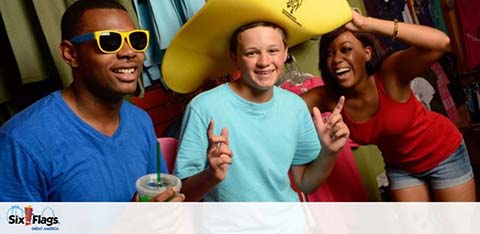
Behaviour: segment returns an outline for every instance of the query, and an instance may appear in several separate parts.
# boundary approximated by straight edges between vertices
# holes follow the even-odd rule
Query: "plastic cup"
[[[136,184],[136,188],[139,199],[142,202],[150,201],[154,197],[160,193],[172,187],[177,187],[177,194],[181,187],[181,180],[177,177],[173,175],[167,174],[161,174],[161,185],[157,181],[157,174],[153,173],[154,174],[148,174],[141,177],[137,179]]]

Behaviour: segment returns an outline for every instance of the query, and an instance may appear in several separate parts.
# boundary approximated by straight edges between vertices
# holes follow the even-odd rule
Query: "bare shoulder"
[[[326,85],[323,86],[319,86],[312,89],[301,95],[302,98],[306,103],[310,111],[312,111],[313,107],[317,107],[319,108],[321,112],[330,111],[332,106],[335,106],[338,95],[334,92],[331,90],[334,90]]]

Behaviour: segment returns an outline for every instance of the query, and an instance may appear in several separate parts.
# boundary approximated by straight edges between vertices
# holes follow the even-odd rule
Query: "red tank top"
[[[373,144],[377,145],[382,153],[386,166],[414,173],[419,173],[427,171],[433,168],[449,156],[457,149],[461,142],[461,135],[456,126],[447,118],[435,112],[429,111],[416,99],[412,91],[409,100],[404,103],[400,103],[389,97],[380,80],[375,75],[375,79],[379,101],[379,105],[377,113],[368,121],[361,123],[354,123],[345,111],[342,111],[342,115],[351,132],[351,137],[356,143],[363,144]]]

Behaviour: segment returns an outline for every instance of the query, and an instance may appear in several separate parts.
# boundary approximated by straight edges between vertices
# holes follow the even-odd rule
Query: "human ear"
[[[284,64],[286,62],[289,54],[288,51],[288,46],[285,50],[284,57]]]
[[[366,61],[370,61],[372,54],[372,47],[368,46],[366,46],[365,49],[365,59]]]
[[[64,61],[72,67],[78,67],[78,62],[77,58],[76,49],[74,45],[69,41],[68,40],[64,40],[60,43],[59,48],[60,52]]]
[[[237,54],[231,51],[229,51],[229,56],[230,58],[237,67],[237,68],[239,67],[237,61]]]

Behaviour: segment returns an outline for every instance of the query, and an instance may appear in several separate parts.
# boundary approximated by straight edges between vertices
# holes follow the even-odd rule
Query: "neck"
[[[360,98],[374,94],[376,94],[375,87],[376,87],[375,81],[373,75],[369,76],[367,76],[360,81],[359,83],[352,87],[347,89],[342,89],[341,93],[345,96],[346,99],[356,99]],[[372,93],[372,91],[375,91],[375,92]]]
[[[267,102],[271,100],[273,96],[273,88],[271,88],[267,90],[261,90],[255,89],[242,82],[240,78],[239,80],[235,81],[234,81],[229,84],[231,89],[238,95],[243,98],[251,102],[258,103],[262,103]]]
[[[105,135],[112,136],[118,127],[120,118],[119,115],[120,110],[123,99],[113,100],[103,99],[80,87],[77,85],[73,84],[62,91],[62,96],[67,104],[78,117],[97,130]]]

